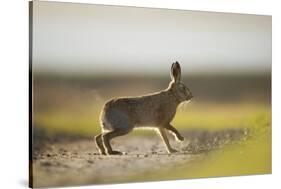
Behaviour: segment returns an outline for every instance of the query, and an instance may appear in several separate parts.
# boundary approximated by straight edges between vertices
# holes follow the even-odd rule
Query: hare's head
[[[180,65],[177,61],[172,64],[170,73],[172,81],[171,81],[169,86],[169,90],[171,90],[173,94],[180,102],[192,100],[190,99],[194,97],[193,96],[191,92],[181,81],[181,69]]]

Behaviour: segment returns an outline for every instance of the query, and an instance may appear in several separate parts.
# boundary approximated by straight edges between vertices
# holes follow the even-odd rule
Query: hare
[[[166,146],[168,153],[178,152],[170,146],[166,133],[166,130],[172,132],[178,140],[183,141],[184,138],[170,123],[173,119],[176,113],[176,109],[181,102],[188,101],[193,97],[191,92],[181,81],[181,69],[179,62],[172,63],[170,74],[172,80],[169,84],[168,88],[159,92],[142,96],[135,97],[117,98],[112,99],[106,102],[100,114],[100,122],[103,132],[95,137],[95,141],[100,153],[104,155],[109,154],[115,154],[120,155],[124,153],[113,150],[110,144],[110,140],[118,136],[127,134],[135,128],[140,127],[145,127],[156,128],[159,132],[160,135]]]

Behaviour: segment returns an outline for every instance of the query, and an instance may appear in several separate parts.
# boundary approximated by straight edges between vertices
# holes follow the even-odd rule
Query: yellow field
[[[186,105],[186,109],[180,106],[173,122],[173,125],[180,130],[183,129],[196,128],[212,130],[213,129],[236,128],[253,128],[257,126],[257,124],[264,124],[271,125],[271,106],[264,104],[247,103],[231,104],[212,104],[206,103],[202,104],[192,103]],[[39,127],[46,129],[50,134],[60,132],[77,135],[87,136],[91,136],[100,132],[99,117],[99,112],[102,106],[96,107],[93,105],[94,108],[90,109],[85,109],[82,111],[76,111],[64,109],[54,111],[38,112],[34,114],[34,126]]]

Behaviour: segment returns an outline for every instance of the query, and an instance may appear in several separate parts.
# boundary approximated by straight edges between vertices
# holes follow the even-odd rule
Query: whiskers
[[[187,110],[188,105],[187,107],[188,103],[189,104],[191,100],[187,101],[185,101],[180,104],[178,109],[180,113],[185,113]]]

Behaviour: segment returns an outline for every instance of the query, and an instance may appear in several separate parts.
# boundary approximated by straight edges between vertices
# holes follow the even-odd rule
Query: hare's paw
[[[102,155],[106,155],[106,152],[102,150],[99,150],[99,154]]]
[[[123,155],[123,152],[117,151],[111,151],[107,153],[110,155]]]
[[[183,136],[179,136],[177,137],[179,141],[184,141],[185,138]]]
[[[170,154],[171,153],[175,153],[178,152],[178,151],[172,148],[168,150]]]

